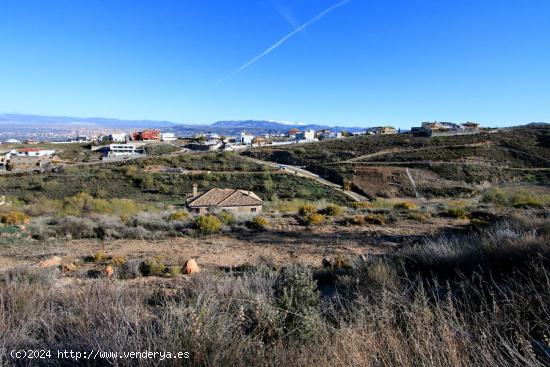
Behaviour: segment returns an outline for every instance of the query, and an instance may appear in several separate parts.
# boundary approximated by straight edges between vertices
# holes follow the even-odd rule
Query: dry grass
[[[155,258],[148,261],[151,273],[161,272],[170,277],[148,281],[143,278],[132,281],[95,279],[80,280],[61,287],[55,286],[58,275],[50,270],[18,269],[3,275],[0,292],[0,348],[34,348],[89,350],[179,350],[191,352],[190,365],[201,365],[382,366],[543,366],[549,363],[547,337],[550,333],[550,297],[549,244],[550,226],[548,219],[530,216],[517,218],[484,231],[458,237],[438,237],[427,239],[421,244],[406,248],[393,258],[371,258],[353,265],[315,274],[304,268],[293,268],[281,271],[261,265],[238,273],[204,272],[185,280],[176,269],[162,267]],[[127,260],[116,273],[123,279],[139,276],[139,265]],[[118,360],[117,365],[157,365],[157,360]],[[55,361],[36,361],[45,365],[60,364]]]

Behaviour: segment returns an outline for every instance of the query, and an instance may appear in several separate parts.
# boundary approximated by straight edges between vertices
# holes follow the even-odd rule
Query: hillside
[[[550,125],[537,124],[480,133],[475,135],[467,135],[440,137],[417,137],[409,134],[371,136],[361,136],[308,144],[287,146],[274,148],[266,147],[255,149],[245,153],[255,158],[285,164],[304,166],[309,170],[340,184],[348,182],[359,192],[371,197],[376,196],[409,196],[414,195],[410,174],[420,190],[429,195],[462,194],[475,191],[475,185],[485,182],[498,182],[523,181],[547,184],[550,180]]]

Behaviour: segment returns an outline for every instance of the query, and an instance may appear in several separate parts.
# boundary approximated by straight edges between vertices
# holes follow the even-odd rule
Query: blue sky
[[[408,127],[425,120],[478,121],[485,125],[501,126],[534,121],[550,121],[550,2],[546,0],[352,0],[329,12],[235,75],[231,74],[296,29],[338,2],[333,0],[32,0],[1,0],[0,5],[0,112],[144,119],[164,119],[178,122],[205,123],[228,119],[264,119],[302,122],[369,126],[381,124]]]

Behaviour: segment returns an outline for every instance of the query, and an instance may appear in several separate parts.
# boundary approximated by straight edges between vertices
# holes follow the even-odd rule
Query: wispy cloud
[[[216,86],[222,83],[226,80],[238,74],[243,71],[262,58],[267,55],[280,46],[292,37],[318,21],[331,12],[344,5],[350,2],[352,0],[343,0],[327,8],[317,15],[294,30],[282,38],[264,51],[247,62],[232,72],[228,74],[215,83]]]
[[[277,11],[286,22],[294,29],[298,28],[300,25],[299,21],[296,19],[287,6],[284,5],[281,1],[282,0],[272,0],[272,3]]]

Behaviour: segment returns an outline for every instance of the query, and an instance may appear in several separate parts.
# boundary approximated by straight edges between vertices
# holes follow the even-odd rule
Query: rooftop
[[[227,207],[238,206],[261,205],[264,201],[251,191],[231,189],[217,189],[212,189],[193,198],[191,198],[188,204],[191,207],[201,207],[210,206]]]

